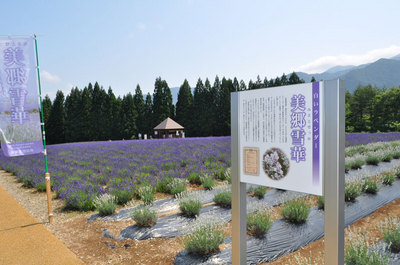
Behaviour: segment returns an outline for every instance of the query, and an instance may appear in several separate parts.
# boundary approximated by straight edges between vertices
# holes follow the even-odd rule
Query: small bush
[[[46,190],[46,184],[42,182],[40,184],[39,182],[36,186],[36,189],[40,192],[45,192]]]
[[[375,165],[375,166],[379,164],[380,160],[379,157],[375,156],[368,156],[366,159],[366,163],[369,165]]]
[[[167,185],[168,189],[168,193],[175,195],[182,192],[186,191],[186,179],[172,178],[170,182]]]
[[[303,200],[294,200],[286,203],[282,206],[281,213],[282,216],[286,221],[297,224],[306,222],[309,213],[309,209],[305,201]]]
[[[184,245],[186,250],[190,253],[201,255],[208,255],[215,252],[219,250],[219,245],[223,243],[224,238],[222,229],[217,226],[212,224],[208,225],[206,224],[196,226],[194,232],[190,234],[184,238]]]
[[[390,259],[387,255],[380,253],[378,249],[374,248],[369,249],[369,246],[367,240],[362,238],[355,240],[351,241],[346,249],[345,254],[345,261],[346,265],[359,265],[363,264],[374,265],[385,265],[389,264]]]
[[[258,198],[259,199],[265,198],[264,197],[266,193],[267,188],[263,186],[258,186],[257,188],[253,189],[253,196]]]
[[[399,159],[400,157],[400,152],[397,151],[392,153],[393,159]]]
[[[214,177],[219,180],[223,181],[226,180],[226,176],[225,171],[227,171],[223,168],[218,168],[220,169],[214,170]]]
[[[376,194],[379,190],[379,188],[376,181],[374,180],[369,179],[365,179],[363,182],[362,187],[362,191],[371,194]]]
[[[211,176],[207,174],[203,174],[200,179],[201,181],[202,186],[206,189],[208,190],[212,189],[215,185],[215,182]]]
[[[168,184],[171,180],[172,178],[168,177],[170,178],[166,178],[162,180],[160,180],[158,181],[156,187],[156,191],[162,193],[168,193]]]
[[[349,183],[345,185],[345,201],[354,201],[361,193],[361,189],[359,185],[355,183]]]
[[[232,194],[230,190],[225,190],[220,192],[219,192],[214,195],[214,202],[218,205],[224,207],[231,207]]]
[[[117,204],[122,205],[124,205],[133,199],[133,192],[128,190],[118,190],[111,192],[111,195],[115,196]]]
[[[400,178],[400,167],[397,167],[394,172],[394,173],[396,177]]]
[[[247,217],[247,230],[249,234],[258,237],[263,237],[271,227],[271,222],[269,214],[265,212],[261,212],[253,214],[248,214]]]
[[[68,193],[65,198],[65,208],[69,210],[88,211],[94,210],[94,205],[93,200],[98,195],[93,193],[91,197],[86,191],[73,191],[75,192]]]
[[[146,206],[152,204],[155,198],[154,195],[154,189],[152,186],[148,185],[142,185],[138,190],[138,194],[140,198]]]
[[[354,169],[352,170],[360,169],[365,162],[363,160],[359,159],[352,161],[346,164],[345,167],[347,169]]]
[[[107,194],[102,194],[102,195],[96,198],[95,198],[93,202],[94,206],[99,213],[100,216],[105,216],[110,215],[114,213],[117,207],[116,200],[115,196],[114,196]]]
[[[383,235],[383,238],[386,243],[389,244],[392,251],[397,253],[400,252],[400,219],[391,217],[390,219],[386,218],[384,222],[380,223],[379,226]]]
[[[191,172],[188,177],[188,181],[192,184],[194,184],[201,185],[201,180],[200,175],[201,177],[200,173],[196,172]]]
[[[317,203],[318,209],[324,209],[324,206],[325,200],[323,196],[318,196],[317,199]]]
[[[136,209],[135,209],[132,214],[131,216],[134,221],[136,222],[137,226],[144,227],[152,226],[156,222],[157,218],[157,215],[155,211],[153,210],[151,210],[147,207],[140,207]]]
[[[179,208],[183,215],[187,217],[193,217],[198,216],[201,209],[202,209],[202,205],[200,201],[197,199],[192,199],[188,197],[184,199],[182,199],[179,203]]]
[[[391,174],[384,174],[382,177],[382,184],[389,186],[391,186],[395,180],[395,177]]]
[[[389,162],[393,159],[393,155],[390,153],[385,153],[382,158],[382,161],[385,162]]]

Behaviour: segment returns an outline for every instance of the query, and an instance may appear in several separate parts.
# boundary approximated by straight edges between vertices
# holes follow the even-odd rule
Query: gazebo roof
[[[184,129],[184,127],[183,127],[176,122],[172,120],[172,119],[168,117],[158,125],[155,128],[154,126],[154,130],[158,130],[175,129]]]

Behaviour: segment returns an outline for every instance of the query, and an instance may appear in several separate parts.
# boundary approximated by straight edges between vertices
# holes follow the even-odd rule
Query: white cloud
[[[54,75],[53,75],[50,73],[44,70],[40,72],[41,79],[46,82],[53,83],[57,83],[61,81],[61,80],[58,76]]]
[[[139,22],[139,24],[138,22],[136,26],[137,30],[139,30],[140,32],[144,32],[145,31],[147,27],[146,24],[145,24],[141,22]]]
[[[370,63],[382,58],[389,58],[400,54],[400,46],[392,45],[390,47],[379,49],[371,50],[364,54],[352,55],[348,54],[344,54],[336,56],[327,56],[321,57],[307,64],[301,65],[294,70],[308,73],[319,73],[325,71],[330,68],[334,66],[341,65],[343,66],[348,65],[359,65],[367,63]]]

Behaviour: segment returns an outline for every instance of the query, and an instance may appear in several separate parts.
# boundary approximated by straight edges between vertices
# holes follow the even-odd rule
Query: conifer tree
[[[145,113],[145,104],[141,88],[140,87],[138,83],[135,92],[135,94],[133,98],[135,107],[136,107],[138,117],[137,118],[137,124],[136,122],[138,133],[141,133],[143,138],[143,136],[145,132],[145,118],[146,120]]]
[[[236,77],[234,77],[233,84],[233,89],[234,89],[233,91],[235,92],[240,91],[240,85]]]
[[[192,115],[192,105],[193,97],[191,91],[191,89],[187,80],[185,79],[179,90],[177,103],[176,106],[176,121],[185,128],[185,130],[188,136],[192,135],[191,125]]]
[[[137,112],[134,103],[133,97],[131,93],[129,93],[123,97],[121,109],[123,130],[123,138],[126,139],[135,139],[137,136],[137,126],[136,128]]]
[[[46,95],[42,101],[43,115],[43,123],[44,121],[46,128],[51,109],[52,105],[51,99],[50,99],[48,95]]]
[[[290,84],[289,83],[287,78],[285,74],[283,72],[283,74],[280,80],[280,85],[283,86]]]
[[[238,90],[243,91],[247,90],[247,88],[245,83],[242,79],[240,82],[240,89]]]
[[[148,136],[149,139],[152,134],[153,134],[153,129],[156,125],[153,126],[152,119],[153,115],[152,111],[153,107],[152,97],[150,93],[149,92],[146,96],[144,108],[144,115],[145,119],[144,126],[144,134],[145,132]]]
[[[81,141],[87,141],[91,140],[91,126],[90,122],[91,120],[91,108],[92,102],[91,93],[88,87],[85,87],[82,92],[81,107],[82,111],[81,112],[81,122],[80,127],[82,136]],[[89,84],[90,88],[91,84]]]
[[[81,105],[82,105],[81,101],[82,97],[81,92],[76,86],[76,88],[72,88],[70,94],[66,97],[65,104],[65,138],[66,142],[77,142],[82,140],[82,132],[80,127],[82,123],[81,110]]]
[[[50,144],[65,143],[65,121],[64,98],[64,94],[60,89],[57,93],[50,112],[46,134],[49,145]]]

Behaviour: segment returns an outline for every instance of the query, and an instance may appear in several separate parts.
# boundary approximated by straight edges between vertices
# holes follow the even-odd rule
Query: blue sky
[[[180,86],[186,77],[193,87],[198,78],[214,80],[215,76],[236,77],[248,82],[250,78],[255,80],[257,76],[272,78],[296,70],[310,73],[321,72],[335,65],[357,65],[400,54],[399,17],[400,1],[221,1],[217,0],[113,1],[92,0],[68,1],[16,1],[2,1],[0,21],[0,34],[39,34],[38,43],[43,92],[53,97],[59,88],[68,94],[72,86],[84,87],[90,82],[98,81],[105,88],[111,86],[115,94],[120,95],[133,92],[138,82],[144,93],[153,92],[155,78],[160,76],[167,81],[170,87]]]

